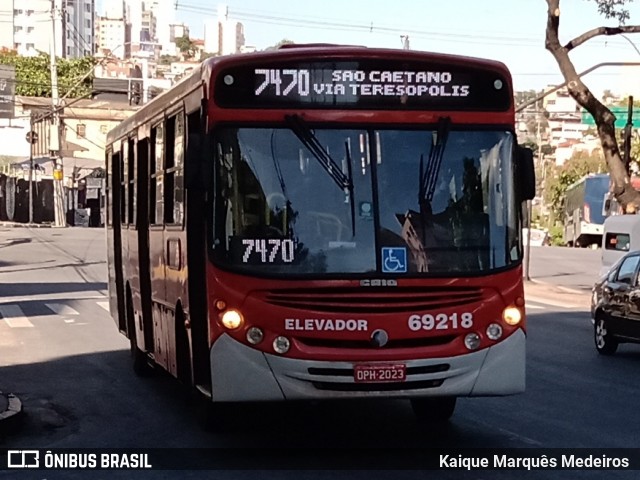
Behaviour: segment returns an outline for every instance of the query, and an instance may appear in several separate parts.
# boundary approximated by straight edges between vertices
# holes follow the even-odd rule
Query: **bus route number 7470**
[[[257,262],[267,264],[280,263],[280,260],[285,263],[290,263],[294,261],[295,246],[293,239],[243,239],[242,243],[244,246],[243,263],[252,263]]]

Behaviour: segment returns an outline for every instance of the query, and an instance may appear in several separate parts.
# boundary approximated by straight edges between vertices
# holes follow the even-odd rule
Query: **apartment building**
[[[58,57],[73,58],[94,54],[94,30],[95,0],[54,0],[55,16],[55,23],[52,19],[52,0],[3,0],[0,10],[0,47],[16,50],[21,56],[37,55],[41,52],[51,53],[51,27],[55,29],[55,52]]]

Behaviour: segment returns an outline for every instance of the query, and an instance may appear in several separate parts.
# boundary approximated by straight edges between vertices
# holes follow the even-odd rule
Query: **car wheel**
[[[615,353],[618,346],[618,342],[608,330],[606,320],[600,315],[596,320],[594,328],[594,338],[597,351],[603,355],[611,355]]]
[[[419,421],[427,423],[446,423],[454,413],[457,397],[424,397],[422,398],[411,398],[411,405],[414,412]]]

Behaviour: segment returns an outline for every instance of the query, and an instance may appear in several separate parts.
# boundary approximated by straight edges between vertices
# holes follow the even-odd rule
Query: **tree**
[[[553,55],[566,82],[569,93],[581,107],[585,109],[593,116],[601,143],[604,156],[612,181],[612,191],[618,202],[630,213],[634,212],[640,208],[640,194],[632,186],[622,158],[616,136],[615,123],[615,117],[609,109],[599,100],[592,93],[579,76],[569,56],[571,51],[591,39],[598,36],[608,36],[626,33],[640,32],[640,26],[625,26],[625,22],[629,19],[629,11],[623,6],[631,0],[594,0],[600,13],[606,18],[618,19],[619,27],[597,27],[585,32],[562,45],[559,39],[559,30],[561,14],[559,5],[561,0],[546,0],[548,6],[545,47]]]
[[[584,176],[590,173],[603,173],[608,168],[601,151],[597,151],[591,154],[586,152],[577,152],[561,166],[553,167],[552,171],[548,173],[545,187],[544,196],[545,203],[550,206],[556,219],[561,216],[563,206],[563,202],[567,188],[572,184]]]
[[[186,56],[190,58],[194,58],[196,51],[196,47],[193,41],[189,37],[188,35],[183,35],[182,37],[176,38],[175,42],[176,46],[179,50],[182,53]]]
[[[164,54],[166,55],[161,55],[158,62],[159,65],[169,65],[174,62],[178,62],[180,59],[179,57],[171,55],[168,55]]]
[[[29,57],[18,56],[16,51],[0,51],[0,64],[15,66],[16,84],[16,95],[24,96],[51,97],[50,56],[42,52],[39,56]],[[75,59],[57,58],[58,86],[59,94],[74,98],[88,95],[92,91],[93,79],[93,74],[86,76],[88,72],[92,72],[97,61],[92,57],[84,57]],[[87,77],[70,92],[69,91],[83,76]]]
[[[279,49],[281,46],[285,45],[294,44],[295,42],[286,38],[281,40],[276,44],[265,49],[266,51],[270,51]]]

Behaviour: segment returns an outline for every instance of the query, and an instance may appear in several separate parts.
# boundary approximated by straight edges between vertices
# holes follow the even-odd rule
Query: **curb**
[[[22,403],[18,397],[13,394],[2,394],[0,391],[0,396],[5,398],[7,405],[6,410],[0,413],[0,434],[4,434],[14,430],[18,427],[22,414]]]
[[[53,226],[50,224],[35,224],[12,222],[0,222],[0,227],[17,228],[50,228]]]

